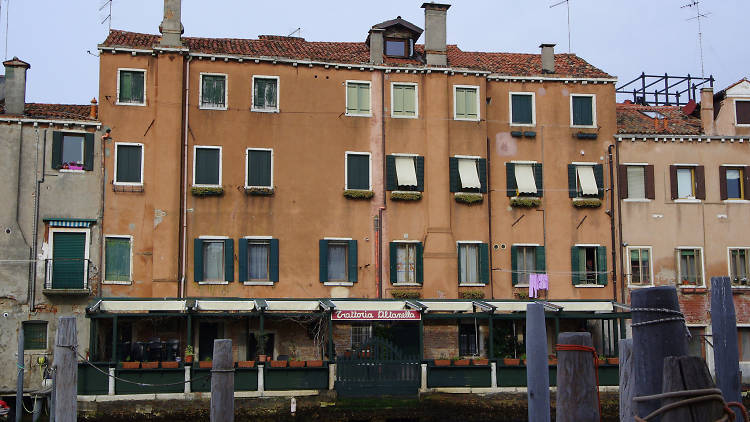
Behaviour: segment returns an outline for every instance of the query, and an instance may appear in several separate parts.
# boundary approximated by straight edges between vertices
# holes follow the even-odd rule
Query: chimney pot
[[[427,65],[443,66],[447,66],[446,45],[446,23],[447,11],[450,7],[450,4],[428,3],[423,3],[421,7],[425,10],[425,49]]]
[[[181,22],[181,0],[164,0],[164,13],[163,20],[158,28],[162,35],[160,45],[163,47],[171,47],[182,48],[181,34],[185,32]]]
[[[26,76],[26,71],[30,68],[29,64],[15,57],[13,59],[3,62],[5,69],[5,114],[23,114],[25,106]]]
[[[700,92],[701,99],[700,106],[700,115],[703,128],[705,134],[710,136],[716,134],[715,122],[714,119],[713,88],[702,88]]]
[[[555,73],[555,65],[554,50],[555,44],[544,43],[540,45],[541,51],[542,73]]]
[[[375,64],[383,64],[384,60],[384,35],[385,29],[371,28],[368,39],[370,52],[370,63]]]
[[[91,99],[90,113],[89,117],[92,119],[96,119],[97,117],[97,102],[96,98]]]

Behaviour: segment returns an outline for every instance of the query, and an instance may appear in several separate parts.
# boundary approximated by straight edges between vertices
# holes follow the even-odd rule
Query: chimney
[[[372,27],[369,32],[369,36],[368,41],[369,41],[370,57],[370,63],[375,64],[383,64],[384,48],[384,34],[385,30]]]
[[[181,35],[184,31],[184,29],[181,23],[181,0],[164,0],[164,15],[163,20],[159,26],[159,30],[162,34],[160,46],[167,47],[182,48]]]
[[[703,128],[705,134],[710,136],[716,134],[714,118],[713,88],[702,88],[700,92],[701,96],[700,107],[700,115]]]
[[[555,73],[555,67],[554,50],[555,44],[544,44],[544,43],[540,45],[541,51],[542,73]]]
[[[25,105],[26,77],[26,71],[30,68],[29,64],[18,59],[18,57],[14,57],[13,59],[3,62],[5,69],[5,114],[23,114]]]
[[[442,66],[447,66],[446,45],[446,21],[447,11],[450,6],[449,4],[427,3],[423,3],[421,7],[425,9],[425,48],[427,65]]]
[[[96,98],[93,98],[91,101],[89,118],[93,119],[97,119],[97,102]]]

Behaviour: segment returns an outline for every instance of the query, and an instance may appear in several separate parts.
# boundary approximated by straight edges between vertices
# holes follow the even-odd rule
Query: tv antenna
[[[700,55],[701,73],[701,77],[705,77],[704,66],[704,61],[702,43],[702,33],[701,18],[707,18],[712,12],[702,13],[701,12],[698,0],[694,0],[689,3],[681,6],[682,9],[687,8],[691,8],[695,7],[696,11],[696,15],[686,20],[687,21],[693,20],[697,20],[698,26],[698,36]]]
[[[553,8],[560,5],[565,4],[567,9],[567,16],[568,36],[568,52],[571,53],[571,36],[570,15],[570,0],[562,0],[550,6],[550,8]]]
[[[293,37],[296,33],[298,37],[301,37],[301,27],[299,27],[296,29],[288,35],[286,36],[288,37]]]
[[[5,37],[5,45],[4,60],[7,60],[8,56],[8,45],[9,23],[9,6],[10,0],[6,0],[6,16]],[[1,7],[2,0],[0,0],[0,5]],[[0,17],[1,15],[1,9],[0,11]]]
[[[105,13],[108,13],[104,19],[99,23],[101,24],[105,24],[103,23],[108,22],[108,28],[111,32],[112,10],[112,6],[113,0],[105,0],[99,9],[99,13],[105,10]]]

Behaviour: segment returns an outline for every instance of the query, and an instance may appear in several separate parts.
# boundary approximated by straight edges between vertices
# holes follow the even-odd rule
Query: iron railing
[[[616,94],[623,94],[632,95],[632,101],[637,104],[655,106],[682,106],[688,104],[691,100],[697,103],[700,101],[700,95],[695,92],[700,88],[707,84],[713,89],[714,79],[711,74],[708,78],[702,77],[696,77],[689,74],[687,76],[661,75],[648,75],[643,72],[640,76],[616,88]]]
[[[59,258],[55,259],[45,259],[45,279],[44,288],[50,290],[81,290],[89,288],[89,278],[91,261],[89,259],[77,258]]]

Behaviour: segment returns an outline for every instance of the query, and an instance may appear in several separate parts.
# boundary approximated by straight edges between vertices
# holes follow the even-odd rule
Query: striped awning
[[[91,225],[96,223],[96,219],[83,219],[61,218],[46,218],[42,220],[47,223],[49,227],[55,227],[78,228],[89,228]]]

